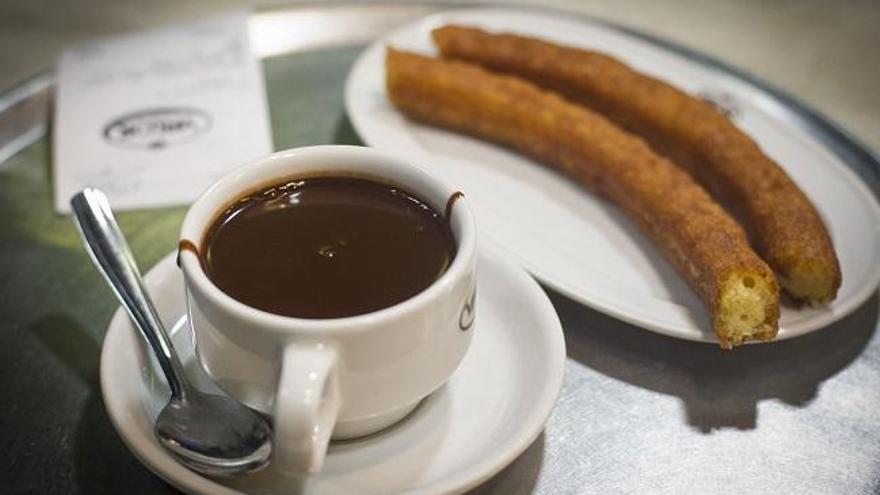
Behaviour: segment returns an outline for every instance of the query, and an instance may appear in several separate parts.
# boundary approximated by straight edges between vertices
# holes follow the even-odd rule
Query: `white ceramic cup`
[[[196,252],[181,249],[179,259],[186,283],[188,312],[194,330],[196,353],[203,368],[224,391],[251,407],[274,418],[273,461],[277,469],[290,474],[309,474],[320,470],[331,435],[335,439],[356,437],[379,431],[403,418],[449,378],[467,352],[473,331],[475,288],[476,238],[473,216],[465,197],[452,200],[450,224],[457,244],[456,256],[446,272],[425,290],[405,301],[371,313],[337,319],[304,319],[277,315],[250,307],[223,293],[206,275]],[[219,215],[234,200],[269,185],[292,178],[323,176],[351,176],[367,178],[404,188],[443,213],[456,191],[413,164],[366,147],[333,145],[301,148],[279,152],[238,168],[215,183],[188,209],[180,236],[201,249],[205,233]]]

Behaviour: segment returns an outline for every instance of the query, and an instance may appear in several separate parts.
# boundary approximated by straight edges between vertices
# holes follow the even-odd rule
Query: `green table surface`
[[[101,344],[107,325],[119,304],[87,257],[70,217],[56,214],[52,207],[51,141],[44,138],[8,161],[0,172],[0,394],[0,493],[65,494],[69,493],[100,494],[178,493],[140,464],[119,439],[104,409],[99,383],[99,361]],[[264,60],[275,149],[330,143],[361,144],[344,113],[343,90],[347,70],[363,47],[343,47]],[[185,207],[124,212],[117,215],[143,273],[174,249]]]

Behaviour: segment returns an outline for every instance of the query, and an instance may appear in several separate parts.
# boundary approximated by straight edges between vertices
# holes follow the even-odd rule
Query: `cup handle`
[[[340,402],[337,372],[337,355],[335,350],[322,344],[307,346],[300,344],[288,344],[283,351],[283,357],[274,408],[274,462],[278,470],[286,474],[300,476],[317,473],[321,468],[340,407]]]

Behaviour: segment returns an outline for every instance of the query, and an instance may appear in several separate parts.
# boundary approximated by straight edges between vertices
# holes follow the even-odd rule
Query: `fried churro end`
[[[397,59],[404,55],[400,51],[391,46],[386,46],[385,52],[386,60],[386,78],[385,76],[386,93],[389,99],[394,105],[399,107],[398,98],[397,81],[399,72],[397,69],[398,64]]]
[[[835,299],[841,283],[841,277],[838,265],[831,266],[821,261],[804,261],[796,269],[789,272],[788,276],[779,275],[780,284],[796,303],[808,305],[812,307],[819,307],[829,303]]]
[[[729,349],[751,340],[768,341],[775,337],[778,329],[777,322],[779,317],[778,294],[778,287],[772,275],[755,272],[734,271],[727,276],[720,285],[718,310],[715,315],[713,324],[723,348]]]
[[[443,52],[447,52],[451,49],[451,45],[455,44],[460,39],[456,36],[462,32],[466,32],[469,28],[455,25],[445,25],[434,29],[431,32],[431,37],[436,46],[440,49],[441,57]]]

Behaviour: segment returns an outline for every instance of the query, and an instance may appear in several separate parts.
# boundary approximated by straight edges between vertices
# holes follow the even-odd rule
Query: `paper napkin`
[[[69,212],[69,198],[86,185],[104,190],[116,210],[184,204],[191,202],[222,173],[273,150],[261,65],[251,52],[247,29],[247,12],[237,10],[186,24],[99,41],[64,52],[59,61],[53,151],[55,206],[59,212]]]

